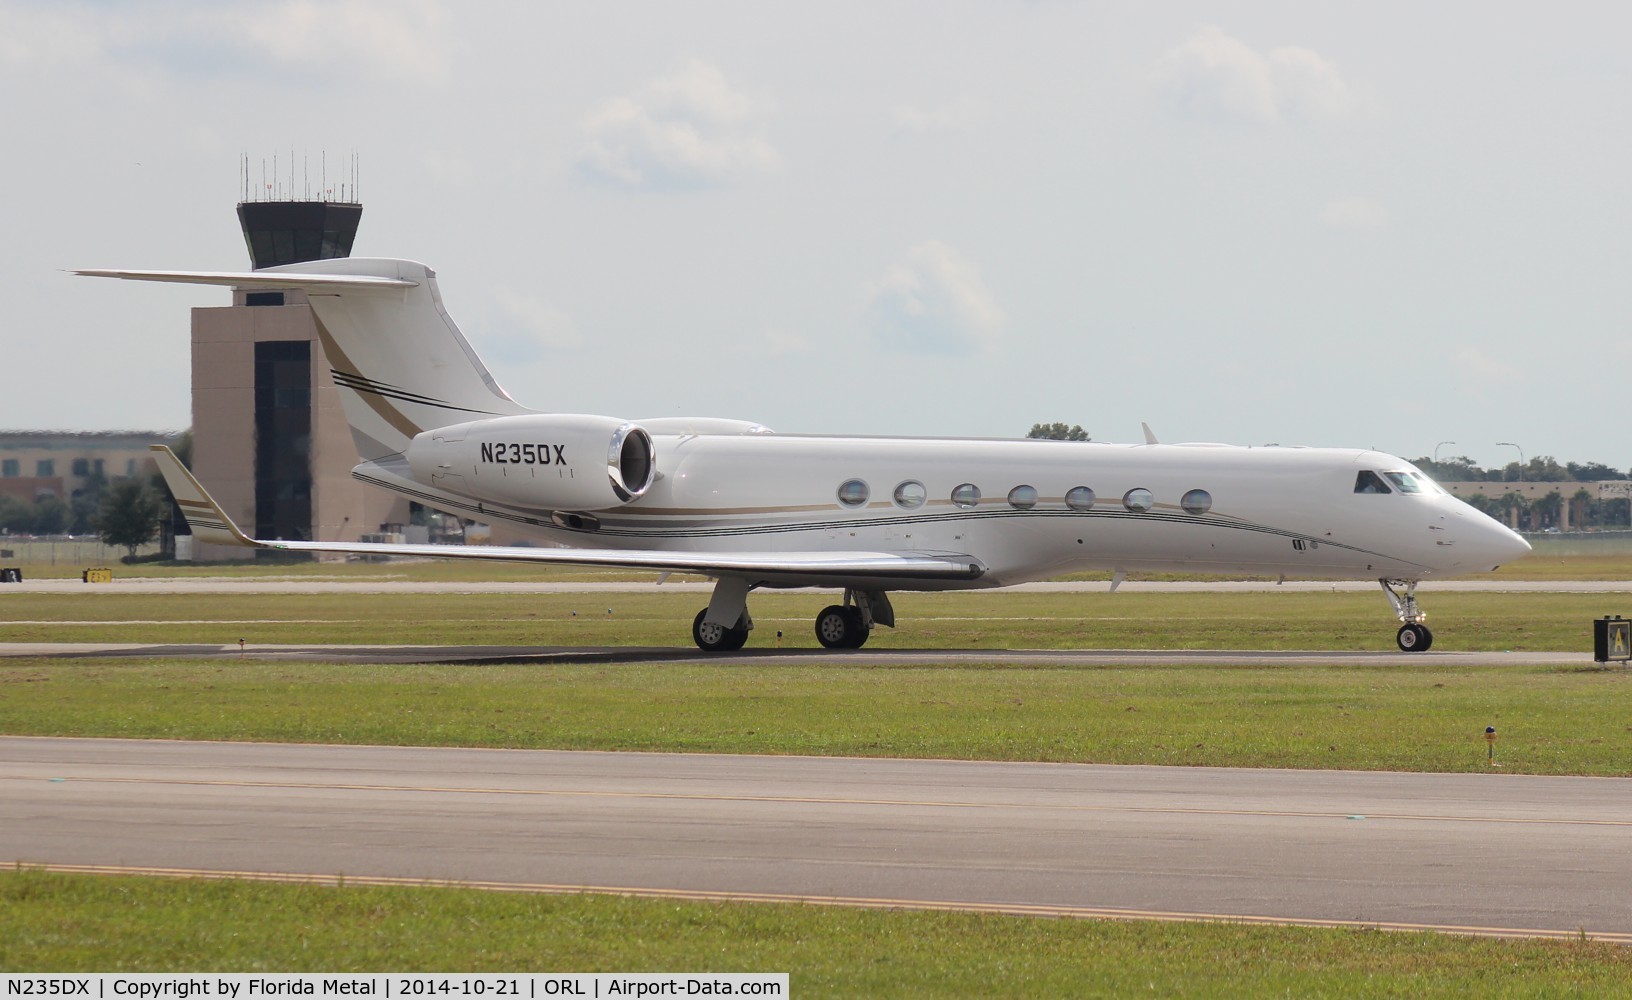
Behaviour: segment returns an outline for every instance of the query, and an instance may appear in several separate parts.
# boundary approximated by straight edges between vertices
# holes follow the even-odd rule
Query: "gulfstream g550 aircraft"
[[[160,467],[200,541],[296,551],[390,554],[608,566],[702,574],[716,580],[712,598],[693,623],[693,639],[703,650],[737,650],[750,636],[749,593],[760,587],[841,587],[845,598],[816,616],[816,636],[828,648],[860,648],[875,625],[895,626],[889,591],[993,588],[1076,571],[1163,571],[1377,579],[1398,615],[1401,650],[1427,650],[1432,640],[1414,596],[1420,579],[1492,569],[1530,549],[1517,534],[1447,494],[1408,462],[1376,451],[1158,444],[1147,428],[1145,444],[783,435],[746,421],[711,418],[648,418],[535,412],[501,390],[443,308],[433,270],[409,261],[349,258],[294,264],[245,273],[86,270],[86,275],[306,292],[361,458],[353,477],[461,517],[524,526],[569,548],[467,547],[251,539],[242,532],[170,453],[160,448]]]

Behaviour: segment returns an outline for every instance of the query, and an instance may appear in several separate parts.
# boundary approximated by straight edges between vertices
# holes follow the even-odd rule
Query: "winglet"
[[[259,547],[263,544],[246,536],[233,522],[166,445],[151,445],[150,449],[161,474],[180,508],[196,540],[203,543]]]
[[[1159,443],[1149,424],[1141,421],[1141,425],[1146,445],[1155,445]]]

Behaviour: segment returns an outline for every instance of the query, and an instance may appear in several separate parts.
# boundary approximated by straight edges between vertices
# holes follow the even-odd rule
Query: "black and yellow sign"
[[[1599,662],[1619,661],[1624,662],[1632,661],[1632,620],[1617,617],[1604,618],[1594,621],[1595,660]]]

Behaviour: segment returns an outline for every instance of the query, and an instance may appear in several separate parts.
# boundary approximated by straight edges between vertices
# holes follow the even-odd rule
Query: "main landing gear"
[[[708,612],[707,608],[698,612],[693,624],[693,640],[700,649],[710,652],[726,652],[740,650],[746,642],[752,626],[745,612],[735,627],[727,628],[705,621]]]
[[[859,608],[852,606],[831,605],[825,608],[815,619],[815,633],[818,640],[824,647],[831,649],[851,649],[860,648],[870,635],[870,628],[864,620]]]
[[[1433,634],[1424,623],[1426,615],[1419,610],[1414,596],[1418,581],[1408,581],[1381,579],[1379,582],[1389,599],[1399,621],[1403,622],[1397,634],[1397,645],[1402,652],[1423,652],[1432,647]]]
[[[846,589],[843,604],[826,607],[816,618],[815,631],[818,641],[825,647],[831,649],[856,649],[865,644],[875,623],[894,628],[895,622],[893,611],[886,592]]]
[[[864,645],[875,625],[895,626],[893,609],[886,592],[846,589],[842,603],[825,607],[815,619],[815,634],[822,646],[831,649],[856,649]],[[745,582],[722,579],[717,584],[709,607],[698,612],[693,623],[693,640],[699,648],[708,652],[729,652],[742,649],[754,624],[746,608],[746,597],[749,587]],[[717,623],[722,620],[736,622],[728,627]]]

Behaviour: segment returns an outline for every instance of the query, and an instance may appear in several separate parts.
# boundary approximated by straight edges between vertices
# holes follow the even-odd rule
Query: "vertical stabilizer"
[[[393,259],[340,258],[302,262],[248,272],[213,272],[81,270],[74,273],[136,280],[232,286],[241,289],[298,289],[305,292],[317,322],[318,332],[361,459],[374,462],[403,452],[412,438],[425,430],[490,417],[535,412],[514,402],[498,385],[444,309],[432,269],[420,263]]]
[[[371,462],[402,452],[413,437],[424,430],[488,417],[529,413],[500,388],[444,308],[432,269],[409,261],[347,258],[293,265],[256,272],[269,278],[280,272],[369,275],[413,283],[412,287],[384,289],[346,286],[303,286],[318,323],[318,331],[361,458]]]

